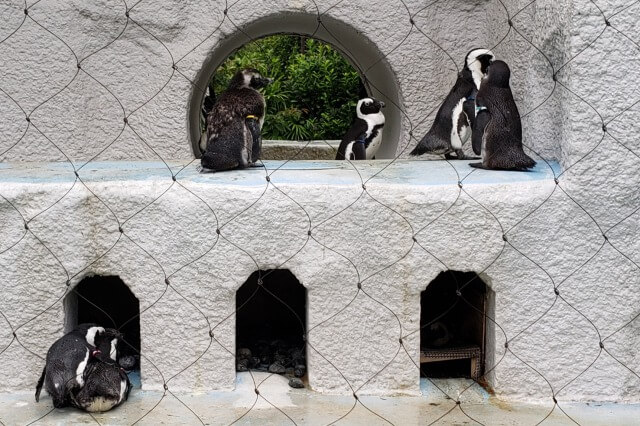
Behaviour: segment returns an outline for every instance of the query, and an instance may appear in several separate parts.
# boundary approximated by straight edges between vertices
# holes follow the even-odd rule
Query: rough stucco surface
[[[352,393],[351,387],[370,394],[418,393],[419,303],[420,292],[443,269],[481,272],[493,293],[487,357],[488,382],[500,397],[517,399],[640,402],[639,242],[638,112],[640,61],[636,45],[620,33],[637,34],[640,4],[611,1],[597,3],[611,20],[610,30],[593,2],[573,0],[507,2],[485,0],[445,1],[433,6],[395,1],[237,1],[224,15],[224,2],[142,1],[126,14],[123,2],[39,1],[24,16],[22,1],[3,2],[0,29],[0,261],[0,391],[32,389],[40,373],[46,348],[63,332],[63,299],[68,289],[89,274],[119,275],[141,301],[143,388],[191,390],[228,389],[234,386],[234,342],[235,291],[256,269],[289,268],[308,290],[309,386],[321,392]],[[385,99],[396,131],[385,132],[388,157],[401,156],[426,132],[467,51],[478,46],[490,47],[512,67],[512,88],[523,118],[524,142],[540,165],[533,174],[472,172],[464,162],[400,162],[384,170],[385,161],[348,165],[293,163],[274,173],[268,186],[261,169],[199,176],[191,164],[172,181],[171,176],[194,159],[190,128],[208,72],[224,59],[218,51],[242,40],[241,28],[256,32],[284,13],[303,32],[313,33],[317,5],[331,30],[316,33],[349,54],[371,80],[395,88],[393,93],[374,85],[374,94]],[[553,171],[547,162],[560,161],[562,171]],[[162,159],[170,164],[141,162]]]

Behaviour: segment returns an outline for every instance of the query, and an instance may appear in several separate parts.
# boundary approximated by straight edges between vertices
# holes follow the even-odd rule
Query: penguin
[[[109,353],[116,331],[112,329],[106,329],[95,324],[81,324],[54,342],[47,353],[45,366],[36,387],[35,399],[38,403],[43,384],[52,398],[54,407],[61,408],[70,404],[70,396],[84,386],[84,373],[88,365],[94,361],[104,359],[98,347],[105,348]]]
[[[84,386],[76,393],[71,395],[71,404],[76,407],[84,410],[88,412],[104,412],[110,410],[126,401],[132,386],[126,373],[119,365],[113,362],[106,362],[98,361],[89,364],[84,372]]]
[[[227,88],[218,98],[207,118],[207,142],[206,149],[201,159],[203,169],[219,171],[253,166],[260,157],[261,145],[261,137],[260,132],[263,126],[266,107],[265,99],[258,89],[265,87],[273,81],[264,77],[255,69],[248,68],[237,72],[231,80]]]
[[[410,153],[413,157],[427,153],[436,154],[444,154],[446,159],[470,159],[464,153],[462,147],[471,134],[472,122],[475,117],[475,110],[474,99],[489,66],[494,59],[494,55],[489,49],[473,49],[466,55],[464,65],[453,87],[445,99],[438,111],[432,126],[428,132]],[[451,152],[455,152],[456,157],[451,156]]]
[[[200,150],[200,154],[204,153],[206,149],[207,139],[207,133],[206,128],[207,118],[212,109],[215,104],[215,92],[212,84],[209,84],[207,88],[208,92],[204,99],[202,104],[200,121],[202,130],[200,139],[199,144]]]
[[[479,163],[471,163],[469,166],[486,169],[525,170],[535,167],[536,162],[525,153],[522,144],[522,134],[521,119],[510,88],[510,69],[504,61],[495,61],[490,65],[487,76],[483,80],[476,98],[476,117],[474,123],[472,139],[472,146],[475,153],[481,155],[483,161]]]
[[[385,107],[384,102],[368,97],[359,100],[356,107],[356,117],[348,131],[342,139],[336,156],[336,160],[356,160],[373,159],[381,144],[382,140],[382,134],[385,122],[385,118],[381,110]]]

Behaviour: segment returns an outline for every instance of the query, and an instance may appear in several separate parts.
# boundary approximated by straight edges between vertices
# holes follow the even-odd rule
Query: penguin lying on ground
[[[88,412],[102,412],[107,411],[119,405],[123,402],[127,400],[131,388],[131,384],[127,375],[121,367],[113,362],[106,362],[99,361],[90,363],[85,370],[84,375],[84,385],[75,395],[71,395],[71,404]]]
[[[522,132],[520,116],[509,85],[510,75],[510,69],[504,61],[496,61],[491,64],[487,75],[483,80],[476,98],[476,107],[477,113],[473,127],[472,146],[475,153],[481,155],[482,163],[470,163],[474,167],[488,169],[526,170],[535,166],[536,162],[524,153],[522,145]]]
[[[427,153],[436,154],[444,154],[447,159],[469,159],[464,153],[462,147],[467,140],[471,132],[471,125],[475,115],[474,104],[475,95],[479,89],[482,78],[486,75],[487,70],[494,57],[493,53],[486,49],[474,49],[467,54],[464,66],[458,77],[454,86],[439,109],[431,128],[410,154],[415,156]],[[452,151],[456,153],[456,157],[451,156]]]
[[[112,343],[120,335],[116,330],[103,328],[94,324],[81,324],[52,344],[47,353],[45,366],[36,387],[35,399],[38,403],[43,384],[52,398],[54,407],[60,408],[71,404],[71,397],[85,385],[85,370],[90,362],[104,360],[100,347],[104,349],[110,358]]]
[[[236,73],[230,82],[227,90],[220,95],[207,118],[207,144],[201,162],[203,168],[215,171],[219,171],[252,166],[260,158],[261,144],[260,132],[262,128],[266,106],[264,97],[259,93],[257,89],[267,86],[272,80],[261,76],[256,69],[245,69]]]
[[[358,101],[356,108],[356,116],[350,128],[342,139],[337,152],[336,160],[342,160],[346,159],[353,160],[373,159],[381,144],[385,118],[381,110],[385,106],[384,102],[379,101],[373,98],[364,98]]]

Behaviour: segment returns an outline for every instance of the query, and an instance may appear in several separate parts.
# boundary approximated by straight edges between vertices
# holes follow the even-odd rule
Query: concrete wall
[[[638,5],[611,17],[612,29],[592,4],[569,1],[510,2],[506,11],[499,1],[450,0],[429,6],[391,1],[238,1],[224,14],[224,2],[143,1],[126,13],[122,2],[40,1],[24,14],[21,1],[4,2],[0,31],[0,162],[0,313],[0,391],[33,388],[47,348],[63,330],[63,297],[82,277],[93,274],[119,275],[141,301],[143,387],[185,390],[229,389],[234,385],[234,292],[255,269],[289,268],[309,291],[309,371],[311,388],[325,392],[388,394],[418,394],[419,294],[442,269],[480,272],[495,294],[488,350],[489,383],[501,397],[534,400],[638,401],[640,361],[638,265],[639,148],[634,132],[640,94],[638,49],[618,31],[633,31]],[[353,166],[333,163],[290,163],[265,182],[262,169],[199,176],[193,164],[194,127],[207,75],[246,38],[285,31],[315,35],[342,49],[388,103],[383,157],[403,156],[427,130],[468,49],[488,45],[513,68],[512,88],[523,117],[525,139],[539,165],[534,173],[473,172],[464,162],[376,162]],[[622,8],[613,1],[602,6],[608,16]],[[283,162],[270,162],[266,168],[276,170]]]

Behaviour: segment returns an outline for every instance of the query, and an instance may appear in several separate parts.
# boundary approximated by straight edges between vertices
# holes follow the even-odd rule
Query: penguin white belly
[[[110,410],[119,402],[110,398],[102,397],[96,397],[89,403],[82,408],[88,412],[105,412]]]
[[[89,349],[87,349],[86,352],[85,358],[78,365],[76,371],[76,375],[75,379],[79,386],[83,386],[84,384],[84,371],[87,365],[90,353]]]
[[[382,140],[382,128],[370,143],[368,147],[366,149],[366,159],[369,160],[373,159],[381,144]]]
[[[469,135],[469,126],[465,125],[461,125],[460,121],[464,118],[466,121],[466,115],[463,111],[463,105],[465,101],[465,98],[461,98],[454,108],[452,114],[452,126],[450,138],[452,148],[455,150],[462,149],[462,145],[468,139]]]
[[[354,142],[352,142],[348,144],[345,149],[344,158],[347,160],[352,160]]]

